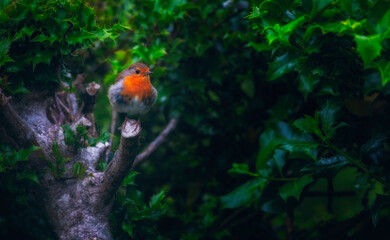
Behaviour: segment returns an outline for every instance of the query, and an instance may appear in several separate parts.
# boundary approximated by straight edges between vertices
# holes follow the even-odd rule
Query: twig
[[[327,209],[330,213],[333,213],[333,208],[332,204],[334,195],[334,189],[333,182],[332,178],[327,178],[328,192]]]
[[[287,235],[286,239],[289,240],[293,240],[294,238],[294,213],[293,209],[287,209],[286,220],[286,231]]]
[[[148,146],[142,153],[138,154],[132,165],[131,169],[134,169],[138,164],[142,162],[148,157],[165,141],[167,137],[176,127],[178,122],[178,118],[172,118],[168,124],[165,128],[154,141],[149,144]]]
[[[83,102],[85,103],[84,107],[82,111],[85,115],[85,117],[89,119],[91,121],[92,125],[90,129],[88,131],[88,135],[94,137],[98,137],[98,136],[95,124],[94,113],[93,115],[94,108],[96,101],[97,95],[101,87],[100,85],[94,82],[90,82],[85,89],[84,100]]]
[[[72,121],[74,120],[74,118],[73,114],[69,108],[65,105],[61,99],[57,96],[58,103],[62,106],[69,115]]]
[[[93,113],[94,108],[97,96],[98,93],[101,87],[100,85],[94,82],[92,82],[88,84],[85,90],[86,92],[84,96],[84,101],[85,105],[82,111],[84,113]]]
[[[109,145],[106,152],[105,158],[105,162],[108,163],[110,157],[112,145],[113,139],[113,137],[115,133],[115,127],[117,119],[117,117],[118,113],[114,110],[112,110],[112,118],[111,122],[110,131]]]
[[[64,119],[64,115],[62,111],[61,107],[59,103],[59,99],[56,93],[54,93],[54,99],[57,109],[59,113],[59,118],[58,122],[55,122],[59,125],[61,125],[63,123]]]

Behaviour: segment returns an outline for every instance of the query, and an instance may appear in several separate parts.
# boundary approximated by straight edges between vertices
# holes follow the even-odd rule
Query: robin
[[[147,113],[151,108],[155,102],[157,97],[157,91],[152,85],[150,80],[150,76],[152,73],[149,68],[149,67],[142,63],[136,63],[131,65],[120,73],[116,79],[115,83],[109,88],[108,95],[110,102],[115,112],[119,112],[128,113],[132,115],[138,115],[137,127],[139,125],[139,115]]]

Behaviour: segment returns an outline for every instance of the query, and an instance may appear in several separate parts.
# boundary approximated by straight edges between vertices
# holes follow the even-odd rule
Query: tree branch
[[[31,129],[20,117],[9,103],[11,97],[7,97],[2,93],[2,89],[0,87],[0,124],[4,126],[7,130],[11,137],[14,138],[16,143],[18,143],[20,148],[25,147],[29,147],[33,145],[39,146],[36,140],[33,132]]]
[[[126,118],[123,124],[122,123],[120,144],[112,160],[109,164],[104,172],[102,184],[100,188],[102,193],[101,198],[102,204],[108,203],[113,197],[116,191],[125,177],[128,173],[132,165],[132,162],[135,158],[139,148],[139,136],[141,129],[135,120],[130,120]]]
[[[101,87],[100,85],[94,82],[90,82],[87,86],[85,90],[84,99],[84,103],[85,103],[84,107],[82,111],[85,114],[86,118],[90,120],[92,124],[92,126],[88,131],[89,136],[98,137],[97,131],[95,125],[95,121],[93,112],[97,96],[98,93]]]
[[[134,161],[132,166],[131,169],[133,169],[140,163],[144,161],[148,157],[165,141],[167,137],[176,127],[178,122],[178,118],[172,118],[168,124],[165,128],[154,141],[149,144],[148,146],[142,153],[138,154]]]
[[[112,111],[112,118],[111,122],[110,131],[109,145],[106,152],[105,158],[105,162],[108,163],[111,153],[112,144],[113,140],[113,137],[115,133],[115,127],[117,119],[118,114],[117,111],[113,110]]]

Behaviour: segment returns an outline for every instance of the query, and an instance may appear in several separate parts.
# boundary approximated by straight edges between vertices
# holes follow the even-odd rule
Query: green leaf
[[[234,174],[240,174],[253,176],[257,176],[259,175],[250,171],[248,165],[246,164],[241,164],[233,163],[233,167],[227,171],[229,172],[227,173]]]
[[[266,43],[267,42],[258,43],[250,41],[246,46],[254,48],[256,51],[261,52],[271,50],[273,47]]]
[[[13,1],[11,0],[2,0],[0,3],[0,10],[4,10],[7,6],[9,4]]]
[[[0,44],[0,57],[2,57],[6,55],[9,49],[12,42],[10,39],[1,39]]]
[[[134,235],[133,230],[135,226],[135,224],[131,223],[123,222],[122,225],[122,229],[128,233],[130,237],[133,237]]]
[[[253,81],[251,78],[246,78],[240,85],[240,86],[243,91],[248,97],[253,98],[255,94],[255,89]]]
[[[62,125],[61,127],[63,128],[64,134],[64,140],[67,145],[74,146],[76,142],[77,142],[75,133],[73,131],[69,125]]]
[[[297,179],[297,180],[288,183],[279,188],[279,193],[282,199],[286,202],[289,197],[293,197],[299,201],[302,190],[309,184],[314,181],[312,177],[306,175],[302,177]]]
[[[307,115],[306,114],[305,118],[301,118],[297,120],[294,121],[293,125],[303,132],[306,133],[320,135],[318,134],[322,135],[320,130],[319,128],[319,124],[317,120]]]
[[[33,146],[31,146],[31,147],[27,149],[23,149],[17,152],[15,152],[15,158],[17,162],[20,161],[27,161],[29,156],[31,153],[31,152],[35,151],[39,149],[43,149],[41,147]]]
[[[309,73],[305,74],[301,73],[298,77],[299,83],[298,89],[304,94],[305,98],[307,97],[309,93],[313,92],[313,91],[316,85],[317,86],[320,81],[320,79],[318,75],[316,75]]]
[[[264,185],[265,181],[266,180],[262,179],[257,178],[248,181],[237,188],[228,194],[221,197],[221,200],[222,208],[235,208],[243,206],[247,206],[251,204],[252,202],[257,201],[260,197],[260,187]]]
[[[311,15],[314,16],[321,12],[321,11],[331,3],[335,0],[313,0],[312,9]]]
[[[283,141],[280,146],[280,149],[291,152],[308,152],[312,150],[317,148],[319,144],[317,142],[311,141],[297,140],[291,139],[287,139]]]
[[[283,33],[289,36],[296,28],[300,27],[303,23],[309,19],[309,16],[305,15],[302,16],[292,21],[285,25],[281,28]]]
[[[275,136],[275,132],[271,130],[269,130],[260,135],[260,148],[259,152],[257,156],[256,164],[256,168],[257,170],[261,169],[265,167],[266,163],[273,155],[275,151],[282,141],[282,140],[278,138]]]
[[[380,56],[382,48],[381,41],[381,36],[380,34],[367,36],[359,35],[355,34],[355,39],[357,46],[357,50],[359,54],[362,58],[365,65],[366,66],[373,61],[376,57]]]
[[[385,33],[389,32],[390,26],[390,10],[388,10],[383,16],[376,26],[376,32],[380,34],[387,34]]]
[[[301,171],[309,171],[326,172],[340,169],[341,168],[348,164],[348,162],[344,157],[339,155],[335,155],[335,156],[328,158],[322,158],[316,162],[310,164],[301,169]]]
[[[122,186],[125,187],[131,185],[129,186],[136,185],[135,180],[136,176],[140,174],[140,173],[135,171],[131,171],[125,178],[122,183]]]
[[[385,86],[390,80],[390,61],[388,61],[379,65],[379,71],[381,75],[381,78],[382,86]]]
[[[352,0],[340,0],[340,4],[341,8],[349,13],[349,15],[353,15]]]
[[[383,207],[388,207],[390,202],[390,196],[387,196],[378,194],[377,193],[376,198],[370,207],[371,214],[373,223],[376,228],[380,218],[380,212]]]
[[[278,58],[277,56],[273,62],[269,64],[269,67],[267,73],[267,80],[272,81],[278,78],[279,78],[285,74],[292,72],[298,62],[297,57],[289,52],[288,52]]]
[[[30,169],[26,169],[22,172],[17,174],[17,179],[19,180],[24,179],[28,179],[38,184],[39,184],[39,180],[35,172],[36,171],[28,170]]]
[[[73,170],[72,168],[73,173],[76,178],[82,178],[87,169],[84,164],[80,162],[76,162],[73,166]]]
[[[336,114],[340,108],[340,107],[336,105],[329,102],[326,103],[326,104],[318,113],[321,125],[322,132],[324,133],[326,138],[329,139],[335,134],[335,130],[336,130],[334,126],[336,118]]]
[[[159,207],[161,203],[165,196],[165,191],[162,190],[158,193],[153,195],[150,199],[149,206],[150,208],[154,208]]]

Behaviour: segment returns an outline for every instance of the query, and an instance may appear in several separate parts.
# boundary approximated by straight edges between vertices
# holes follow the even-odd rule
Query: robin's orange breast
[[[153,92],[152,87],[149,76],[126,76],[123,83],[123,91],[122,89],[121,95],[125,98],[129,98],[138,97],[141,102],[144,98],[149,98],[153,96]]]

